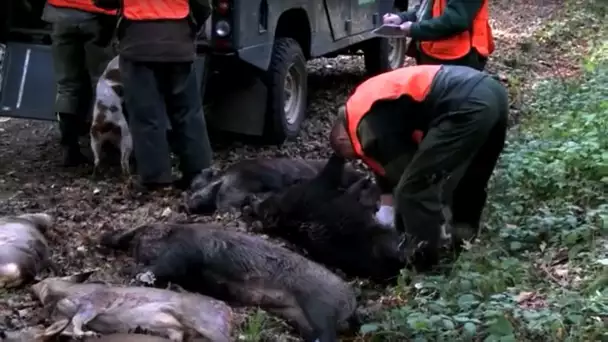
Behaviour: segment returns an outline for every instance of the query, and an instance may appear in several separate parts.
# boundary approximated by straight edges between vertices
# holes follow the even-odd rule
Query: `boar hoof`
[[[75,338],[76,339],[81,340],[85,338],[90,337],[95,338],[100,337],[100,334],[97,333],[93,331],[85,331],[78,329],[74,329],[72,333],[71,332],[71,337]]]
[[[142,273],[140,273],[135,276],[136,280],[142,283],[150,285],[154,285],[154,284],[156,280],[155,276],[152,272],[148,271]]]

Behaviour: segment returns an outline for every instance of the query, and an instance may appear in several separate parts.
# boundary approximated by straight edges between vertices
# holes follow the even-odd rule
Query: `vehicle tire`
[[[406,56],[407,41],[406,38],[395,39],[379,38],[373,38],[366,42],[363,51],[366,70],[369,75],[372,76],[399,68],[403,66],[405,62]]]
[[[268,143],[281,145],[285,140],[295,138],[299,132],[301,124],[306,115],[307,101],[307,82],[306,59],[298,42],[291,38],[280,37],[275,40],[270,64],[266,77],[266,84],[268,88],[268,98],[265,125],[264,140]]]

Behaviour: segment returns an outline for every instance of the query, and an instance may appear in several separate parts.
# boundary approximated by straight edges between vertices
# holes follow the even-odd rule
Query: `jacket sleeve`
[[[447,5],[441,16],[422,21],[412,24],[410,36],[415,40],[422,41],[428,41],[439,40],[450,37],[470,29],[474,18],[482,5],[483,0],[448,0]]]
[[[417,20],[417,16],[416,15],[420,5],[416,5],[416,6],[413,10],[405,11],[397,14],[401,18],[402,22],[414,22]]]

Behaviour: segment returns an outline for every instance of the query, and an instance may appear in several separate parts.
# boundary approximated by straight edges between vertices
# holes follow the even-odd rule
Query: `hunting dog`
[[[93,110],[93,120],[90,129],[90,142],[94,157],[94,175],[98,170],[102,155],[102,147],[108,142],[120,150],[120,162],[122,171],[124,175],[130,175],[130,159],[133,149],[133,141],[127,120],[124,104],[124,91],[119,68],[119,57],[115,56],[108,64],[98,81],[96,88],[96,92]]]

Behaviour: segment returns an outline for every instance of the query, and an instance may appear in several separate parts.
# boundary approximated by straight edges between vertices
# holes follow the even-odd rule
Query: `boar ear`
[[[39,334],[37,334],[37,338],[42,340],[43,341],[49,341],[53,340],[53,338],[57,336],[67,328],[70,323],[70,319],[63,319],[56,322],[55,322],[50,326],[45,329],[43,333]]]
[[[44,233],[53,225],[54,219],[51,215],[44,213],[31,213],[27,214],[24,214],[17,216],[30,222],[42,233]]]
[[[95,274],[95,270],[90,270],[92,271],[87,271],[79,273],[64,277],[62,279],[72,283],[82,283],[86,281],[94,272]]]

